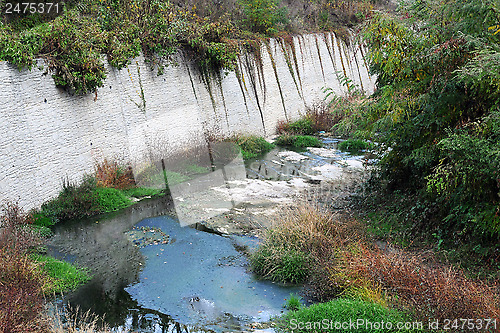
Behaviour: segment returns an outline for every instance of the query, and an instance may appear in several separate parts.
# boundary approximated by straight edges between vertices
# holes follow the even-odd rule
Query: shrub
[[[45,306],[42,289],[45,281],[45,277],[40,272],[36,264],[30,258],[27,252],[41,244],[41,240],[37,233],[32,231],[30,225],[31,221],[30,216],[26,215],[17,204],[8,203],[3,208],[0,220],[0,332],[18,333],[33,332],[46,332],[46,326],[42,316]]]
[[[29,333],[48,332],[43,316],[45,311],[45,303],[43,291],[43,286],[45,282],[45,278],[40,271],[38,267],[30,258],[27,254],[13,252],[6,248],[0,246],[0,265],[2,268],[0,271],[0,332],[19,333]]]
[[[475,281],[467,278],[461,270],[455,267],[434,264],[432,258],[426,258],[419,254],[413,254],[405,252],[384,253],[366,248],[362,248],[358,253],[346,256],[343,266],[336,266],[342,269],[331,277],[334,279],[338,278],[350,286],[358,286],[365,285],[367,281],[374,287],[379,286],[396,296],[392,301],[397,305],[410,311],[419,319],[426,320],[430,318],[442,320],[447,319],[472,318],[485,318],[500,319],[499,299],[494,288],[487,285],[480,281]]]
[[[290,132],[291,134],[302,135],[311,135],[315,133],[313,129],[313,124],[311,120],[306,118],[302,119],[300,119],[294,122],[289,123],[288,125],[287,132]]]
[[[39,246],[42,244],[42,240],[38,232],[32,228],[33,218],[29,215],[25,214],[18,204],[9,202],[2,207],[0,219],[0,247],[8,251],[19,254],[25,254],[30,250]]]
[[[402,332],[423,331],[422,329],[406,330],[397,330],[395,324],[409,320],[404,314],[395,310],[384,307],[378,304],[368,302],[360,300],[354,300],[341,298],[324,303],[314,304],[308,307],[304,307],[295,311],[289,312],[277,320],[278,331],[283,332],[377,332],[385,331],[396,332]],[[352,329],[352,326],[343,327],[335,327],[334,323],[346,323],[355,322],[360,319],[365,323],[392,323],[394,328],[390,330],[384,329],[377,329],[364,324]],[[331,326],[324,327],[324,320],[328,320],[328,324],[332,323]],[[304,327],[297,326],[300,322]]]
[[[256,136],[239,136],[229,139],[236,142],[240,148],[244,160],[249,159],[257,157],[264,154],[274,148],[274,145],[266,141],[264,138]]]
[[[285,282],[303,282],[313,279],[316,273],[316,269],[323,257],[335,256],[335,249],[350,243],[358,238],[355,225],[351,223],[339,223],[333,220],[331,214],[319,207],[310,204],[300,203],[295,208],[285,207],[276,217],[271,228],[267,231],[263,242],[255,252],[251,255],[250,262],[255,273],[270,279]]]
[[[100,163],[96,164],[95,169],[96,186],[103,187],[114,188],[123,190],[134,186],[135,182],[133,174],[131,167],[124,167],[120,166],[116,161],[111,162],[105,159]]]
[[[132,202],[122,191],[115,188],[97,187],[95,178],[86,175],[81,184],[77,185],[65,180],[63,187],[57,198],[51,200],[43,204],[40,211],[34,213],[35,219],[35,223],[41,226],[49,226],[61,222],[69,220],[89,217],[101,213],[115,211],[130,206]],[[123,185],[125,181],[119,183]],[[110,181],[108,184],[113,185]]]
[[[419,2],[406,3],[398,14],[376,14],[364,30],[363,37],[367,45],[367,56],[372,72],[377,74],[377,90],[373,98],[362,113],[354,115],[356,119],[352,121],[365,134],[378,141],[387,150],[380,163],[382,180],[389,191],[402,190],[411,195],[418,194],[417,204],[425,200],[428,207],[437,203],[433,218],[421,223],[421,229],[436,231],[454,242],[469,243],[478,242],[482,248],[498,242],[500,234],[498,169],[498,140],[499,136],[498,107],[500,87],[498,83],[499,63],[498,11],[495,7],[477,0],[455,1]]]
[[[77,185],[68,181],[63,181],[63,188],[57,198],[51,200],[41,205],[41,213],[42,215],[51,219],[56,223],[67,220],[88,217],[96,214],[100,212],[99,202],[97,197],[95,179],[91,177],[86,177],[80,185]]]
[[[349,139],[344,141],[343,141],[338,144],[338,148],[343,151],[347,151],[353,154],[357,154],[361,152],[363,150],[365,150],[369,148],[369,143],[363,140],[359,139]]]
[[[270,35],[274,35],[278,30],[276,26],[279,23],[286,24],[286,12],[284,8],[279,8],[279,0],[242,0],[241,3],[243,7],[243,11],[246,17],[245,21],[252,31]]]
[[[289,122],[279,121],[277,125],[277,134],[282,135],[311,135],[315,133],[313,129],[313,124],[311,120],[307,118],[303,118],[293,122]]]
[[[322,147],[322,142],[318,138],[311,136],[289,135],[281,135],[276,139],[275,144],[279,146],[291,146],[296,148],[315,147]]]

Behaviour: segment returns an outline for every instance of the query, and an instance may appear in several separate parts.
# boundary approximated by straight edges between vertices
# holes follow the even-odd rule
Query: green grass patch
[[[294,122],[288,123],[286,126],[286,131],[294,134],[301,135],[310,135],[314,134],[315,131],[313,129],[313,124],[311,120],[306,118],[304,118]]]
[[[196,164],[189,164],[184,167],[184,172],[188,175],[194,175],[203,174],[207,173],[211,171],[209,167],[206,167],[200,166]]]
[[[273,149],[276,146],[266,141],[263,137],[253,136],[241,136],[235,139],[236,144],[237,143],[241,150],[242,155],[245,160],[257,157],[266,153]]]
[[[301,297],[295,294],[290,294],[289,298],[288,298],[284,307],[289,310],[291,311],[295,311],[299,310],[302,306],[301,299]]]
[[[124,190],[123,191],[123,192],[126,196],[136,198],[153,197],[158,196],[165,192],[162,191],[164,190],[159,189],[149,188],[139,187],[135,187],[137,188],[132,188]]]
[[[281,135],[276,139],[275,144],[279,146],[289,146],[297,148],[316,147],[322,147],[323,145],[321,141],[317,138],[313,136],[291,135]]]
[[[186,181],[191,179],[190,177],[177,172],[172,171],[168,170],[165,170],[163,174],[166,176],[168,183],[169,186],[175,185]]]
[[[279,332],[293,332],[297,333],[304,332],[354,332],[358,333],[379,332],[422,332],[423,330],[416,329],[400,330],[396,329],[397,323],[408,322],[408,318],[398,311],[384,307],[378,304],[360,300],[346,299],[341,298],[324,303],[314,304],[308,307],[303,307],[295,311],[289,312],[277,320],[277,327]],[[379,323],[385,322],[384,329],[375,329],[374,324]],[[356,322],[361,320],[363,324],[355,327],[349,326],[350,322]],[[334,327],[335,323],[341,324],[347,323],[345,327]],[[391,322],[393,329],[389,329],[387,325]],[[371,327],[368,323],[372,323]]]
[[[41,255],[33,255],[33,259],[37,262],[42,264],[41,267],[42,271],[46,273],[49,278],[48,286],[45,291],[47,294],[64,292],[74,290],[91,279],[88,269],[84,268],[80,268],[70,263],[53,258],[53,257]]]
[[[119,210],[125,208],[129,206],[133,203],[122,191],[112,188],[97,188],[95,191],[97,195],[97,201],[102,213],[103,212],[111,212]]]
[[[350,153],[355,154],[359,153],[363,150],[369,149],[370,145],[368,142],[360,139],[349,139],[344,141],[343,141],[338,144],[338,148],[342,151],[346,151]]]
[[[254,273],[274,281],[289,283],[304,283],[309,275],[309,259],[308,255],[301,251],[296,249],[287,248],[282,244],[269,242],[259,247],[250,257],[250,262]]]

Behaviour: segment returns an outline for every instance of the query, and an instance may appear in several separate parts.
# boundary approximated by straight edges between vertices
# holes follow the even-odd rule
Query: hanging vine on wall
[[[295,24],[305,20],[292,20],[287,8],[293,5],[277,0],[263,2],[248,0],[237,1],[220,4],[217,12],[199,0],[192,0],[198,6],[188,7],[183,2],[159,0],[67,0],[58,17],[49,15],[41,16],[37,14],[15,15],[0,12],[0,60],[8,61],[21,69],[34,67],[37,57],[45,60],[56,84],[71,93],[82,94],[93,92],[102,86],[107,74],[103,54],[111,66],[121,69],[129,65],[131,59],[142,53],[152,69],[162,74],[165,68],[174,61],[174,57],[181,48],[195,61],[199,68],[230,71],[234,70],[238,54],[249,49],[260,50],[251,46],[277,33],[296,30]],[[309,10],[295,14],[310,18],[314,14]],[[311,20],[310,29],[316,29],[315,20]],[[299,4],[307,0],[297,0]],[[328,0],[317,0],[322,3]]]
[[[139,109],[140,110],[145,113],[146,111],[146,102],[144,90],[143,86],[142,81],[139,64],[140,63],[136,62],[139,87],[139,91],[136,91],[136,92],[140,98],[140,102],[136,102],[134,99],[130,98],[130,99]],[[127,68],[131,82],[133,83],[132,75],[131,74],[129,68]]]

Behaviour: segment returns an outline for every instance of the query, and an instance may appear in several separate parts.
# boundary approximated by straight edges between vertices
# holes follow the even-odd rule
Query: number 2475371
[[[16,14],[14,13],[21,14],[19,13],[28,14],[33,14],[37,13],[42,14],[46,13],[47,14],[54,12],[58,14],[60,9],[59,7],[59,3],[48,2],[38,3],[27,2],[17,3],[9,3],[8,1],[5,5],[3,12],[6,14]]]

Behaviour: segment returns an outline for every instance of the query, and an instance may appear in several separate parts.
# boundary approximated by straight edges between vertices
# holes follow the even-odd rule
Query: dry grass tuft
[[[438,262],[433,253],[428,251],[409,252],[397,249],[383,251],[367,242],[363,235],[363,229],[356,220],[347,216],[335,216],[326,210],[316,205],[303,203],[284,209],[276,218],[273,225],[267,233],[263,243],[253,255],[252,264],[257,273],[277,280],[276,271],[285,277],[297,275],[305,279],[309,296],[321,301],[325,301],[341,296],[361,299],[377,303],[383,306],[393,306],[411,313],[418,320],[439,319],[442,323],[444,319],[477,318],[490,318],[500,320],[500,298],[498,292],[498,285],[489,285],[481,280],[468,278],[460,268]],[[301,270],[305,270],[308,274],[303,277]]]
[[[474,318],[495,318],[500,321],[499,296],[494,287],[490,286],[479,280],[474,280],[467,278],[462,270],[450,265],[436,264],[431,254],[423,253],[410,253],[399,251],[388,253],[363,247],[360,253],[350,256],[340,271],[350,280],[352,285],[359,285],[366,284],[367,279],[374,286],[378,286],[397,296],[396,305],[410,310],[420,319],[432,318],[441,320],[445,319]]]
[[[98,316],[93,314],[88,311],[82,314],[78,309],[74,310],[69,306],[63,314],[61,314],[56,310],[56,314],[53,316],[53,320],[51,324],[51,333],[107,333],[115,332],[105,324],[101,323],[103,321]],[[124,333],[124,331],[119,331]]]
[[[20,254],[26,253],[29,250],[42,244],[42,240],[40,237],[30,226],[33,222],[32,216],[24,213],[17,203],[7,203],[2,208],[2,213],[0,217],[0,248],[7,249],[12,252]]]
[[[322,131],[329,132],[334,124],[338,123],[341,119],[339,115],[331,111],[326,103],[318,103],[307,109],[306,114],[306,119],[309,119],[311,121],[313,130],[314,132],[318,132]]]
[[[302,202],[295,206],[289,206],[282,209],[278,214],[272,225],[272,229],[268,234],[266,241],[271,240],[289,244],[294,244],[297,248],[319,256],[330,253],[332,248],[345,247],[355,241],[360,240],[361,229],[355,220],[340,221],[326,209],[316,204],[306,202]]]
[[[98,187],[103,187],[121,189],[127,189],[133,187],[135,184],[133,173],[131,167],[122,167],[115,161],[112,162],[105,159],[101,163],[97,163],[95,167],[96,170],[95,175]]]
[[[37,265],[29,256],[29,250],[41,244],[41,239],[30,227],[31,217],[23,213],[22,209],[17,204],[9,203],[3,207],[0,221],[0,333],[17,333],[46,332],[46,324],[43,318],[45,302],[43,292],[45,277]]]
[[[325,261],[335,261],[338,249],[350,246],[358,240],[360,234],[359,227],[354,219],[343,222],[337,220],[325,209],[319,206],[308,203],[300,203],[295,207],[284,207],[276,217],[273,224],[266,234],[263,243],[251,258],[252,267],[256,273],[267,277],[271,279],[286,282],[294,282],[319,281],[310,285],[323,286],[322,279],[317,277],[326,275],[322,272]],[[339,293],[336,289],[333,293]],[[315,291],[319,294],[323,291]]]

